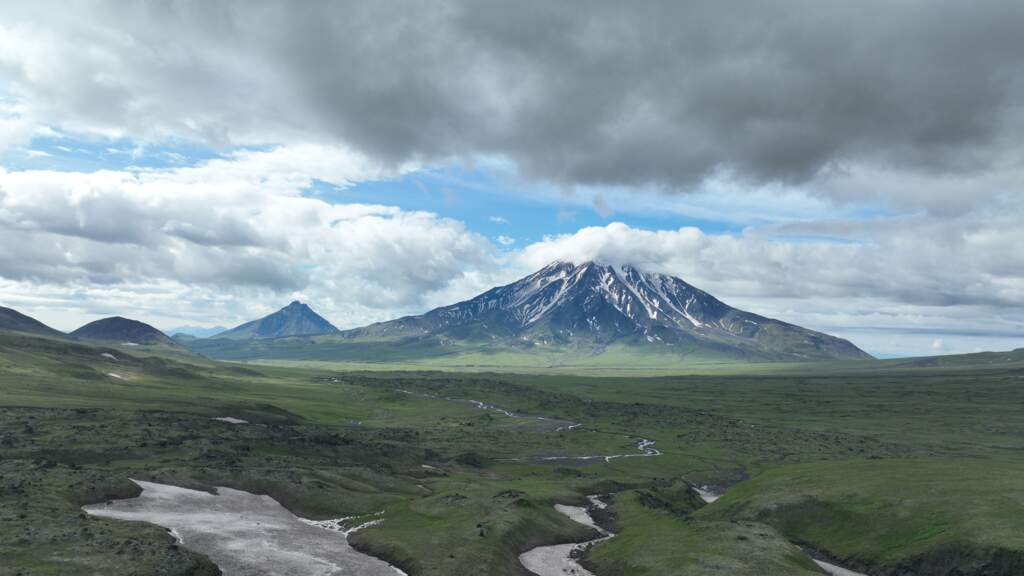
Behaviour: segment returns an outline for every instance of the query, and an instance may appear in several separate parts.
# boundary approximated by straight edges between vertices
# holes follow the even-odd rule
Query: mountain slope
[[[558,261],[514,283],[488,291],[468,301],[412,316],[345,332],[341,335],[355,340],[378,339],[393,340],[438,338],[457,341],[502,339],[522,345],[592,345],[594,353],[611,344],[673,348],[683,354],[750,360],[794,360],[859,359],[871,357],[848,341],[730,307],[708,294],[672,276],[642,272],[631,266],[616,267],[589,262],[578,265]]]
[[[179,346],[178,344],[162,332],[147,324],[139,321],[116,316],[93,321],[71,332],[71,336],[82,339],[121,343],[126,344]]]
[[[216,334],[211,338],[220,339],[268,339],[292,336],[303,336],[320,335],[337,333],[338,329],[325,319],[312,310],[309,306],[298,301],[293,302],[276,312],[257,320],[248,322],[230,330]]]
[[[714,297],[672,276],[642,272],[630,266],[613,267],[590,262],[578,265],[558,261],[514,283],[492,289],[470,300],[411,316],[356,329],[305,338],[212,338],[183,342],[189,349],[213,358],[234,360],[265,359],[367,363],[404,363],[428,367],[477,368],[646,369],[672,370],[703,363],[782,362],[872,358],[848,341],[730,307]]]
[[[66,336],[65,334],[54,329],[31,317],[10,308],[0,307],[0,330],[5,330],[43,335],[48,336]]]
[[[1006,369],[1019,369],[1024,368],[1024,348],[1018,348],[1010,351],[994,351],[924,357],[898,358],[886,360],[881,363],[887,368],[936,368],[965,369],[975,370],[983,368]]]

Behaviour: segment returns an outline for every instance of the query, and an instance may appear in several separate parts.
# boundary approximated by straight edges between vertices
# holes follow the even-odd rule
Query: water
[[[539,576],[595,576],[578,564],[574,557],[590,546],[614,537],[614,534],[603,529],[594,522],[587,509],[583,507],[560,505],[555,505],[555,509],[564,515],[577,522],[594,529],[600,533],[600,537],[586,542],[537,547],[524,553],[519,556],[520,563],[530,572]],[[604,508],[605,504],[596,496],[587,497],[595,507]]]

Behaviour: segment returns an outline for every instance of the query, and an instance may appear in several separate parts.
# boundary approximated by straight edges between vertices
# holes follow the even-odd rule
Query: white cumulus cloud
[[[905,342],[893,341],[889,333],[918,334],[912,352],[925,354],[935,333],[947,332],[976,338],[989,337],[988,346],[1005,347],[1024,346],[1024,252],[1014,248],[1024,241],[1024,232],[1019,225],[1023,212],[1006,207],[1005,212],[936,222],[929,218],[796,224],[748,230],[741,234],[708,234],[693,226],[672,230],[647,230],[618,223],[581,229],[575,233],[549,237],[515,252],[512,263],[521,271],[532,270],[553,260],[580,262],[593,260],[610,264],[630,264],[651,271],[675,275],[737,307],[803,325],[841,334],[861,343],[867,337],[880,350],[910,352]],[[820,237],[819,225],[834,236]]]
[[[163,170],[74,172],[0,170],[0,242],[7,248],[0,253],[0,276],[32,293],[30,286],[62,287],[70,299],[93,290],[128,290],[142,294],[188,292],[199,299],[214,293],[239,296],[237,304],[222,304],[225,314],[240,320],[256,308],[264,311],[295,295],[305,295],[341,325],[351,325],[417,307],[434,292],[445,290],[467,271],[491,268],[491,243],[459,222],[426,212],[406,211],[393,206],[330,203],[301,192],[315,179],[339,185],[393,174],[336,148],[306,147],[239,153],[192,167]],[[184,318],[196,318],[188,300],[171,305]],[[146,298],[120,300],[127,306],[145,306]],[[150,298],[164,315],[171,312],[160,298]]]

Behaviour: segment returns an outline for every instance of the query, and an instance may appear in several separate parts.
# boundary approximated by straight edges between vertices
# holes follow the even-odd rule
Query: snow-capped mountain
[[[680,353],[761,359],[869,358],[867,354],[845,340],[733,308],[676,277],[641,271],[631,266],[612,266],[588,262],[578,265],[558,261],[516,282],[490,290],[470,300],[433,310],[420,316],[406,317],[342,333],[345,337],[382,339],[438,338],[456,340],[513,341],[519,344],[579,344],[600,347],[615,343],[675,347]]]

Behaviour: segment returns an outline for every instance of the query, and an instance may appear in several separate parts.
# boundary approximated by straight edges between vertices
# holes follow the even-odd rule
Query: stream
[[[615,535],[596,525],[586,507],[571,506],[556,504],[554,509],[573,520],[596,530],[601,536],[590,541],[538,547],[519,555],[520,564],[536,576],[595,576],[577,563],[575,558],[591,546],[611,538]],[[638,453],[603,455],[569,456],[536,456],[524,458],[499,459],[504,462],[521,461],[571,461],[602,460],[606,462],[622,458],[660,456],[661,452],[654,447],[655,440],[640,438],[636,445]],[[516,413],[482,401],[440,397],[400,390],[401,393],[455,402],[469,403],[483,410],[495,411],[511,418],[530,419],[557,422],[565,422],[541,416],[529,416]],[[812,557],[813,562],[829,576],[869,576],[816,558]],[[695,490],[706,504],[714,503],[722,495],[707,486],[694,486]],[[596,494],[588,497],[593,507],[604,509],[607,505]],[[558,427],[554,431],[573,430],[581,427],[582,423],[568,423]]]
[[[596,530],[601,536],[585,542],[554,545],[534,548],[520,555],[518,560],[526,569],[537,576],[597,576],[581,566],[576,559],[590,547],[615,536],[616,535],[598,526],[590,515],[588,507],[571,506],[556,504],[555,509],[572,520]],[[811,557],[815,564],[830,576],[866,576],[868,575]],[[712,491],[708,486],[694,487],[705,503],[709,504],[717,500],[722,494]],[[602,509],[608,506],[598,495],[592,495],[588,497],[592,507]]]
[[[574,430],[580,427],[581,423],[535,415],[520,414],[489,403],[473,399],[464,399],[449,397],[443,397],[432,394],[414,392],[404,389],[396,390],[401,393],[417,397],[463,404],[469,404],[481,410],[496,412],[510,418],[525,420],[531,420],[550,424],[555,432]]]
[[[520,414],[483,401],[439,396],[430,394],[418,393],[399,388],[397,392],[419,397],[473,405],[481,410],[498,412],[510,418],[541,421],[555,425],[553,432],[570,431],[582,428],[582,423],[540,416]],[[636,444],[637,453],[602,455],[590,455],[576,456],[560,455],[497,459],[501,462],[518,462],[527,461],[542,462],[602,460],[606,462],[621,458],[645,457],[660,456],[661,452],[653,447],[656,441],[639,437]]]
[[[534,462],[581,461],[602,460],[606,462],[610,462],[615,459],[626,458],[660,456],[661,452],[653,447],[656,441],[640,438],[636,444],[636,449],[640,452],[624,454],[569,456],[565,455],[545,456],[533,456],[521,458],[515,458],[497,459],[501,462],[517,462],[530,461]]]
[[[812,561],[827,574],[830,576],[869,576],[865,574],[847,569],[837,565],[815,558],[811,556]],[[713,503],[721,497],[721,493],[712,490],[705,485],[700,487],[694,487],[695,491],[699,494],[706,504]]]
[[[867,576],[866,574],[847,569],[824,561],[812,558],[814,562],[830,576]]]
[[[355,531],[381,523],[382,512],[364,516],[315,521],[297,517],[271,498],[220,486],[212,493],[156,483],[132,480],[143,489],[139,497],[82,507],[89,515],[133,521],[145,521],[164,527],[179,543],[208,556],[226,576],[270,576],[280,574],[300,576],[339,576],[357,574],[361,576],[405,576],[404,572],[380,559],[357,551],[348,544],[347,537]],[[553,508],[570,519],[595,530],[600,536],[589,541],[537,547],[521,554],[518,561],[536,576],[595,576],[575,561],[587,548],[616,536],[596,524],[588,511],[608,507],[599,495],[589,495],[589,507],[556,504]],[[407,394],[470,404],[482,410],[498,412],[510,418],[537,420],[552,423],[555,432],[576,430],[583,424],[539,416],[522,415],[481,401],[438,397],[399,390]],[[636,443],[637,452],[625,454],[574,456],[538,456],[504,461],[613,460],[623,458],[660,456],[653,440],[641,438]],[[868,576],[821,560],[811,558],[828,576]],[[722,495],[706,485],[694,488],[706,503],[713,503]],[[361,523],[352,523],[357,518],[371,518]]]
[[[534,548],[520,555],[518,560],[526,569],[538,576],[595,576],[590,572],[579,565],[575,558],[591,546],[614,537],[613,533],[603,529],[594,522],[586,507],[571,506],[556,504],[555,509],[572,520],[594,529],[600,534],[598,538],[584,542],[553,545]],[[598,495],[587,496],[593,507],[605,508],[606,504],[600,500]]]

